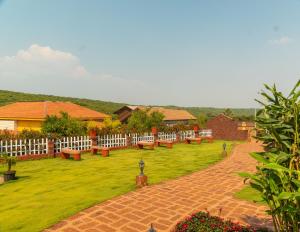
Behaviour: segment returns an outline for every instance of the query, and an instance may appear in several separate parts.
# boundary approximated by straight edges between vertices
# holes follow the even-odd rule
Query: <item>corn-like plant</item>
[[[300,79],[294,87],[288,96],[286,97],[280,92],[277,89],[275,85],[272,87],[265,85],[265,87],[268,92],[264,91],[260,94],[264,97],[265,101],[255,100],[263,106],[263,109],[259,111],[256,121],[257,126],[259,129],[257,139],[262,141],[268,151],[276,153],[281,152],[292,154],[291,159],[287,160],[287,166],[293,169],[299,170],[300,155],[299,148],[299,133],[300,119],[299,115],[300,111],[300,104],[299,100],[300,92]]]
[[[258,129],[257,139],[262,141],[266,148],[266,152],[250,154],[259,162],[256,174],[243,173],[239,174],[246,179],[250,179],[250,185],[261,193],[262,197],[269,207],[267,213],[272,216],[275,231],[288,231],[299,232],[300,226],[300,171],[299,134],[300,116],[299,118],[300,106],[299,100],[300,92],[300,79],[287,97],[277,90],[275,84],[272,88],[265,84],[267,91],[263,91],[261,94],[265,99],[265,101],[257,101],[262,104],[263,109],[259,111],[256,121]]]

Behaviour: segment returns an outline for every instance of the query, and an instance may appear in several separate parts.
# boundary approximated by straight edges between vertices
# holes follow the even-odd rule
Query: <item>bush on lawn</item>
[[[86,122],[80,121],[74,118],[72,118],[65,112],[61,112],[61,114],[59,117],[55,115],[51,116],[47,116],[45,121],[43,122],[42,127],[42,133],[43,133],[49,137],[60,137],[73,136],[77,136],[86,135],[87,133],[87,127]]]
[[[192,215],[184,220],[180,222],[176,225],[175,232],[260,232],[267,231],[269,230],[262,229],[258,229],[258,230],[251,227],[246,227],[228,220],[225,220],[221,218],[216,216],[212,216],[207,212],[199,212]]]

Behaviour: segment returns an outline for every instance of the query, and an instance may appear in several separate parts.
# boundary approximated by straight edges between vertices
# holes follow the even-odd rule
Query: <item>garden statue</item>
[[[148,232],[156,232],[156,230],[154,228],[152,223],[151,222],[150,229],[149,228]]]
[[[140,173],[137,177],[136,175],[136,186],[139,187],[143,187],[149,184],[147,182],[147,177],[144,173],[144,169],[145,165],[144,161],[141,159],[139,163]]]
[[[144,176],[144,170],[145,164],[143,160],[141,159],[139,163],[140,171],[140,176]]]
[[[222,156],[225,157],[227,156],[227,151],[226,150],[227,144],[225,143],[224,142],[223,147]]]

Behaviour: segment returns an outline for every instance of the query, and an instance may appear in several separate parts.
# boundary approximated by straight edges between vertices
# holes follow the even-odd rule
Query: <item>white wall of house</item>
[[[0,130],[16,130],[17,128],[16,121],[10,120],[0,120]]]

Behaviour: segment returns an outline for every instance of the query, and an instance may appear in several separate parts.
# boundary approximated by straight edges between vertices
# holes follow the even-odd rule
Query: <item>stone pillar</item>
[[[131,135],[130,137],[127,133],[125,136],[126,136],[126,145],[127,147],[131,147],[132,146]]]
[[[195,125],[193,129],[194,129],[195,137],[199,137],[199,126],[197,125]]]
[[[153,127],[152,129],[152,133],[154,137],[154,142],[156,145],[156,141],[158,140],[158,131],[156,127]]]
[[[54,141],[50,139],[48,141],[48,156],[51,157],[55,157],[54,148]]]
[[[92,146],[97,146],[97,136],[94,136],[94,135],[90,137],[92,141]]]
[[[180,141],[180,135],[179,131],[177,132],[176,133],[176,143],[179,143]]]

